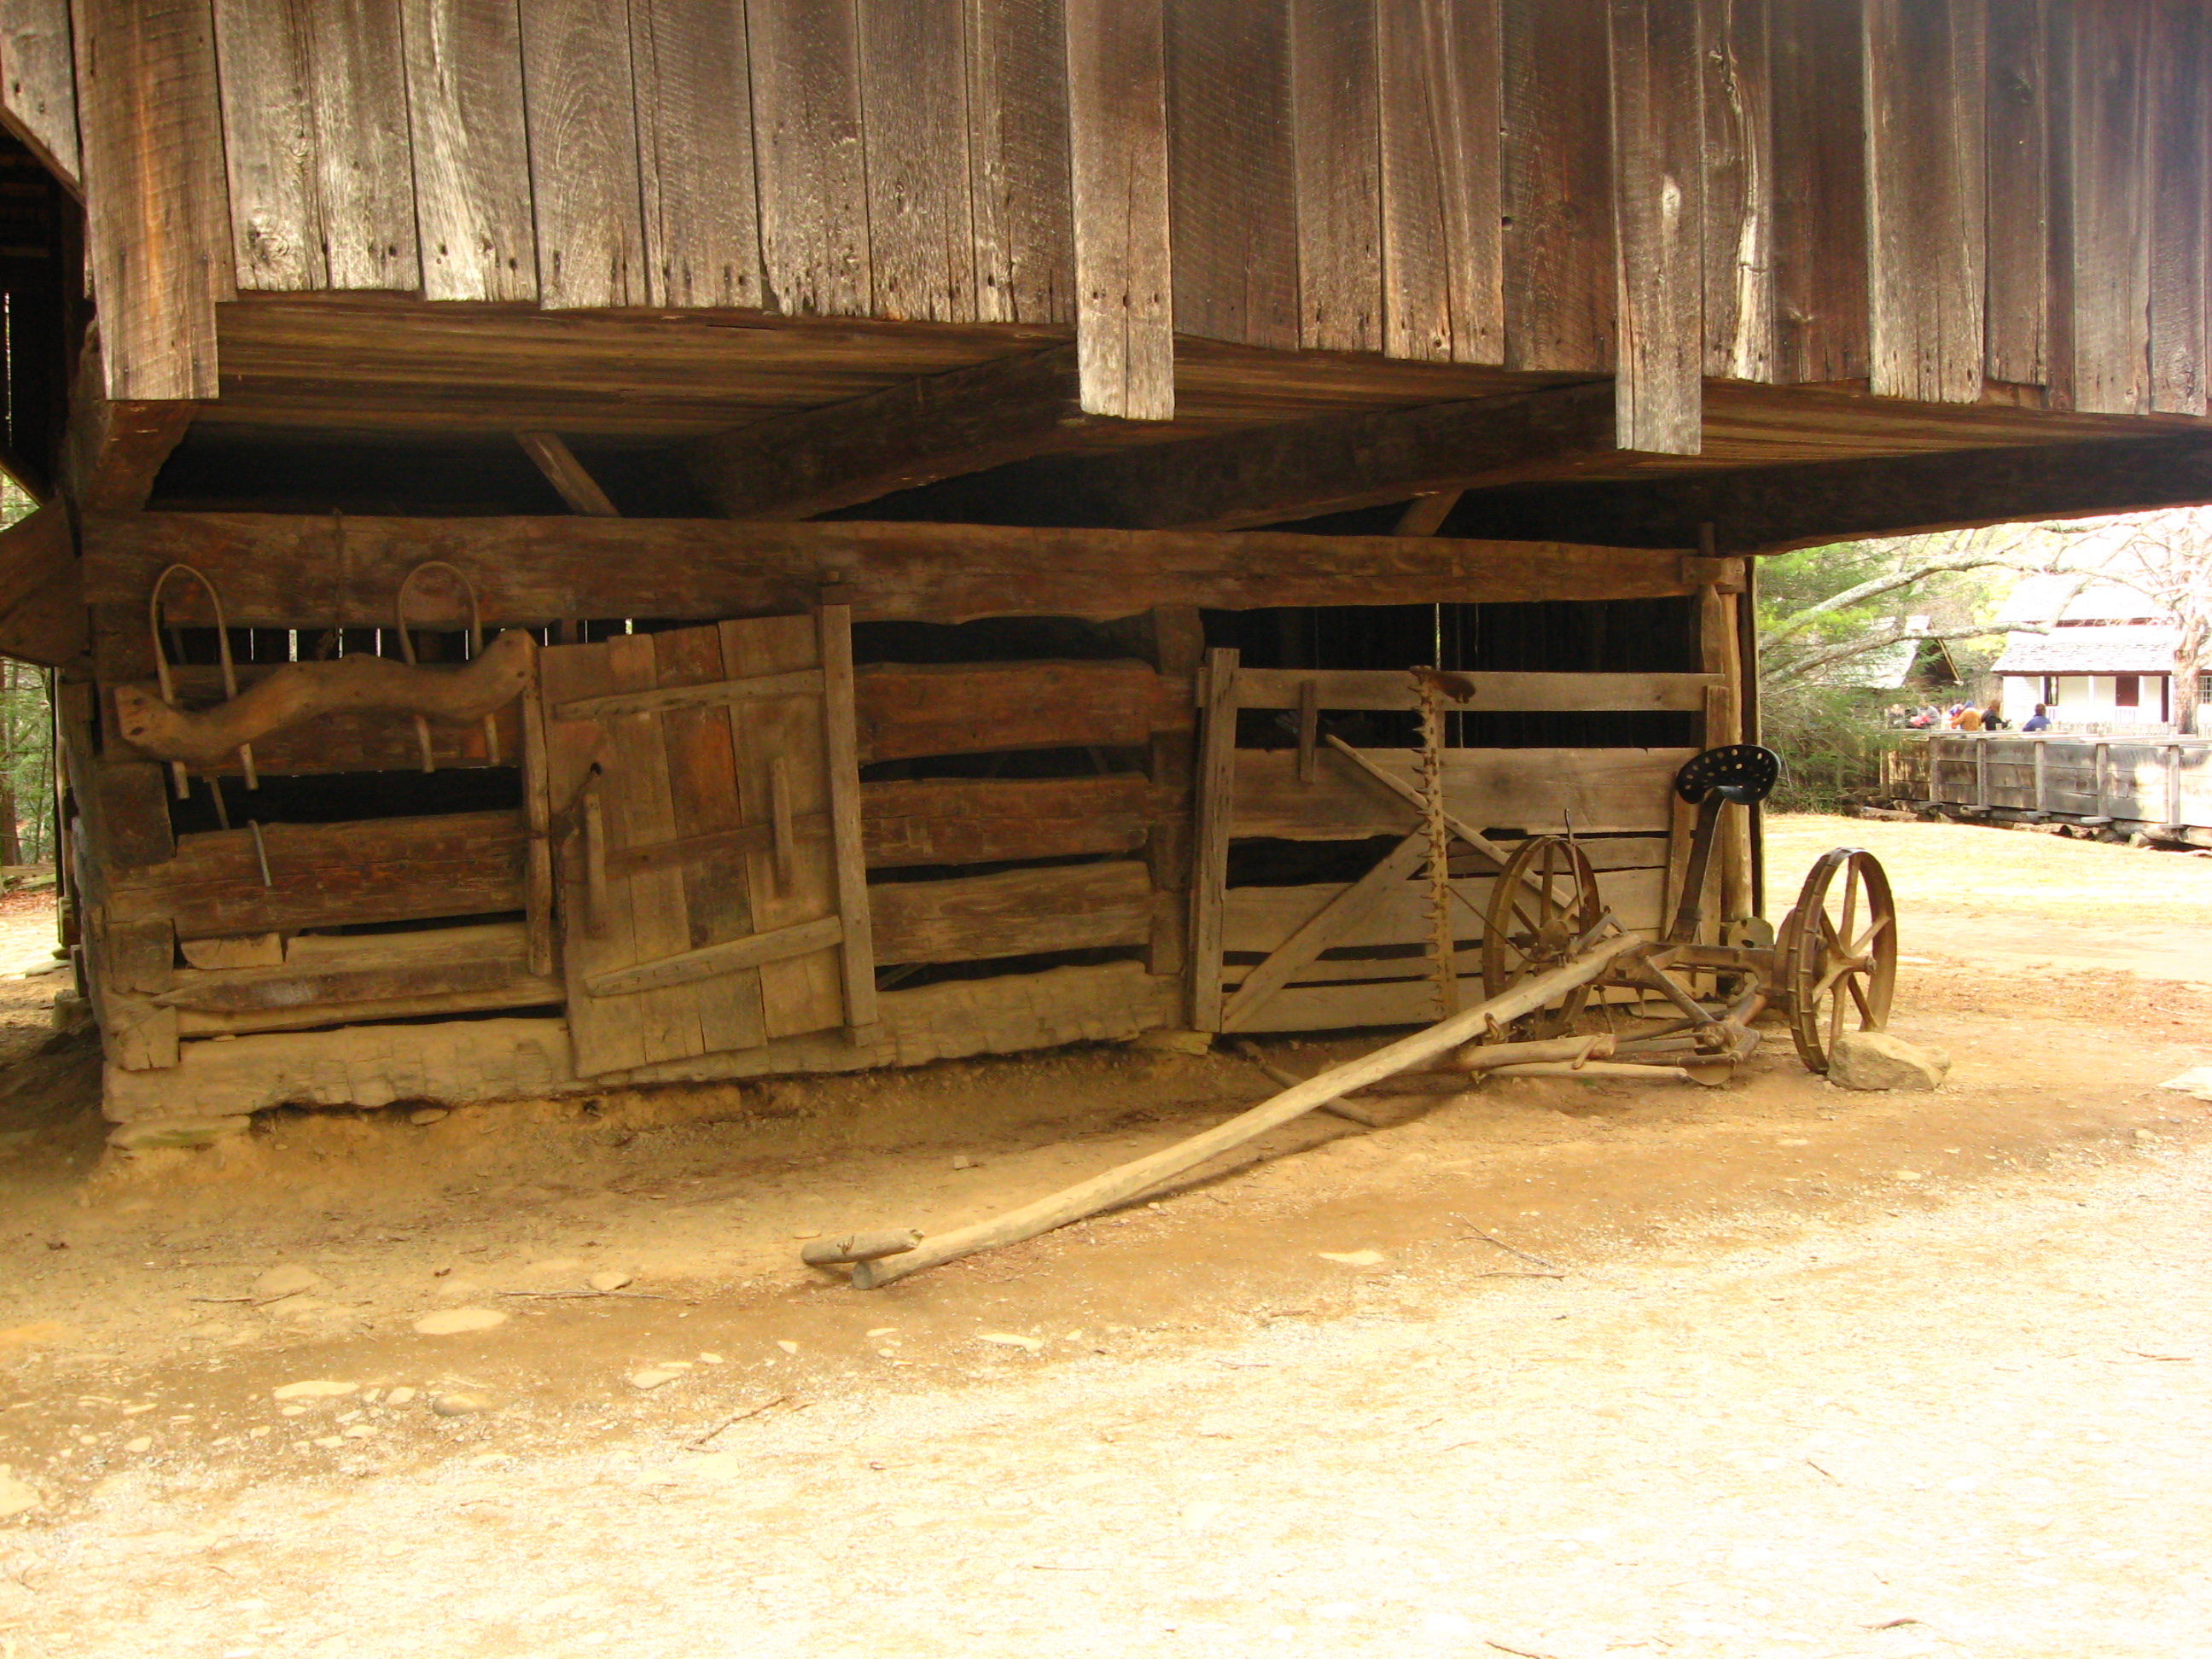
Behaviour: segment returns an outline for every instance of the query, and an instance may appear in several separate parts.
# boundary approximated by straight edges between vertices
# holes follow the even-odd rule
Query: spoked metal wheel
[[[1778,962],[1788,1000],[1795,1044],[1807,1068],[1825,1075],[1834,1044],[1846,1030],[1879,1030],[1886,1025],[1893,994],[1898,947],[1894,906],[1886,873],[1875,856],[1863,849],[1836,848],[1814,862],[1778,941]]]
[[[1481,951],[1485,994],[1494,998],[1532,975],[1559,966],[1603,916],[1603,907],[1594,872],[1586,855],[1573,843],[1560,837],[1534,837],[1522,843],[1495,880],[1487,909]],[[1567,993],[1561,1001],[1535,1011],[1522,1022],[1533,1037],[1563,1034],[1588,1000],[1590,988],[1582,985]]]

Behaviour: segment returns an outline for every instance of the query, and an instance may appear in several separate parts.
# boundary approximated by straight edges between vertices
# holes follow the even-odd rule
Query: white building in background
[[[1998,624],[2049,626],[2049,633],[2014,631],[1991,672],[2002,678],[2002,715],[2015,728],[2041,703],[2057,727],[2160,728],[2173,719],[2172,659],[2179,629],[2141,593],[2118,584],[2096,583],[2068,598],[2077,577],[2036,576],[2021,580],[1998,614]],[[2187,690],[2211,702],[2212,675]],[[2051,613],[2063,605],[2054,624]]]

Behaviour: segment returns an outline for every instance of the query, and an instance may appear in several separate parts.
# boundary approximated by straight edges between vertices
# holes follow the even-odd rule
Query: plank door
[[[856,1036],[875,1022],[872,957],[860,836],[848,608],[825,605],[817,615],[746,620],[543,650],[541,679],[568,1015],[577,1073],[586,1077],[762,1045],[774,1040],[842,1026]]]

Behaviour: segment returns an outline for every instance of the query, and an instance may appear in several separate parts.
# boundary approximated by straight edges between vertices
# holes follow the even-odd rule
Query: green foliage
[[[0,859],[21,862],[45,862],[52,860],[54,803],[51,714],[46,672],[30,665],[0,659]],[[35,504],[10,480],[0,478],[0,527],[15,523],[32,510]],[[8,846],[11,827],[15,846]]]
[[[1764,741],[1783,757],[1784,770],[1771,802],[1781,811],[1830,811],[1875,799],[1881,786],[1883,755],[1895,749],[1904,733],[1884,726],[1884,710],[1899,696],[1897,693],[1800,680],[1766,688],[1760,721]]]

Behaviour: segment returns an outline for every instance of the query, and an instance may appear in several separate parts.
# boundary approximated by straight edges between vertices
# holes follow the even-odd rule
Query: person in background
[[[1983,728],[1984,718],[1982,710],[1972,705],[1966,705],[1958,713],[1954,722],[1957,729],[1965,732],[1978,732]]]
[[[2002,717],[2001,703],[1994,699],[1982,712],[1982,730],[1992,732],[2005,729],[2006,723]]]
[[[2043,732],[2049,729],[2051,723],[2048,716],[2045,704],[2039,703],[2034,706],[2033,714],[2021,726],[2021,730],[2024,732]]]

